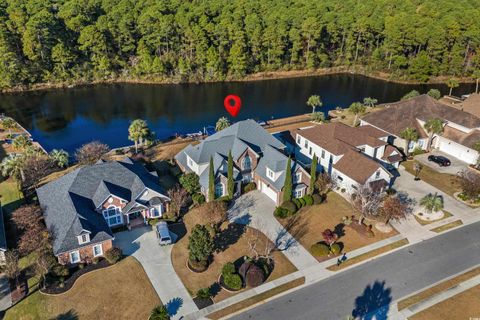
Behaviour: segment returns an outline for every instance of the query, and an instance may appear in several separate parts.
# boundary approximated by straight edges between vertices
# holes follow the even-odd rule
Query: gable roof
[[[360,184],[364,185],[368,178],[370,177],[379,169],[383,170],[388,173],[388,171],[379,163],[363,155],[359,152],[351,150],[342,156],[340,160],[336,162],[333,166],[333,168],[339,171]]]
[[[452,106],[459,109],[471,114],[477,117],[480,117],[480,94],[476,93],[471,93],[465,100],[460,103],[456,104],[451,104],[451,107]]]
[[[473,130],[469,133],[466,133],[451,127],[447,126],[446,126],[442,135],[445,138],[453,141],[469,148],[473,149],[475,144],[479,142],[480,142],[480,130]]]
[[[413,98],[393,103],[383,104],[384,109],[370,113],[364,116],[362,120],[378,128],[394,135],[399,136],[402,131],[408,127],[415,128],[422,138],[428,137],[417,119],[425,122],[430,119],[435,118],[439,118],[469,128],[476,128],[480,127],[480,118],[468,113],[443,104],[425,94]]]
[[[255,171],[256,175],[261,176],[264,180],[269,182],[270,186],[277,191],[281,191],[284,185],[285,179],[285,175],[288,161],[288,157],[273,147],[267,146],[264,151],[263,156],[260,160]],[[275,181],[274,181],[269,178],[266,173],[266,167],[277,173],[281,172]],[[297,164],[294,160],[291,160],[291,164],[292,172],[293,173]]]
[[[102,215],[95,211],[110,195],[114,195],[131,203],[147,188],[163,194],[163,190],[156,181],[155,177],[147,171],[143,165],[128,158],[120,161],[103,162],[79,168],[37,189],[37,193],[43,212],[47,228],[54,233],[54,241],[53,248],[55,254],[72,250],[79,247],[76,237],[84,230],[90,232],[90,243],[100,242],[111,239],[113,235]]]
[[[374,147],[379,147],[387,144],[386,142],[378,139],[374,136],[378,136],[381,131],[372,127],[363,129],[351,127],[339,122],[325,124],[319,125],[305,129],[295,131],[300,135],[315,144],[323,148],[336,155],[341,155],[354,148],[364,145],[368,145]]]

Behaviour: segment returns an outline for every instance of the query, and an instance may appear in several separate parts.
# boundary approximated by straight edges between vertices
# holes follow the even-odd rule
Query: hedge
[[[290,214],[288,210],[286,209],[281,207],[277,207],[274,212],[274,216],[275,216],[279,218],[287,218]]]
[[[314,194],[313,196],[312,194],[313,203],[317,205],[317,204],[321,204],[323,202],[323,198],[322,196],[318,194]]]
[[[313,197],[310,195],[306,195],[303,197],[306,203],[306,205],[311,206],[309,205],[313,205],[314,201],[313,202]]]
[[[281,207],[288,210],[290,214],[292,214],[296,213],[297,209],[298,209],[294,202],[292,201],[286,201],[281,204]]]
[[[113,247],[111,248],[105,252],[105,257],[110,264],[114,264],[119,261],[122,257],[122,251],[121,249],[116,247]]]
[[[195,203],[200,205],[204,203],[205,203],[205,196],[203,194],[199,193],[196,193],[192,195],[192,199],[194,202]]]
[[[327,256],[330,252],[330,251],[329,247],[325,244],[321,243],[316,243],[311,246],[310,250],[313,256],[319,257],[323,256]]]
[[[244,193],[246,193],[252,191],[256,189],[256,184],[253,182],[251,182],[249,183],[244,186],[244,191],[243,189]]]
[[[330,249],[332,253],[333,254],[337,255],[338,254],[341,252],[341,246],[339,244],[335,243],[331,245]]]

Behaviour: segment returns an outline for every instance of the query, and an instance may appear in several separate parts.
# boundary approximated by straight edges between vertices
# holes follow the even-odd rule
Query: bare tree
[[[19,229],[24,230],[33,228],[41,223],[42,217],[42,213],[41,208],[37,205],[24,205],[15,210],[12,214],[12,219],[15,224]]]
[[[382,204],[380,216],[384,219],[385,225],[391,221],[397,221],[405,219],[412,211],[411,204],[397,196],[389,196],[384,199]]]
[[[102,143],[98,141],[95,141],[85,144],[75,151],[75,156],[76,160],[81,164],[85,165],[89,164],[93,164],[102,158],[110,149],[107,145]]]
[[[415,180],[417,181],[420,180],[419,177],[419,175],[422,169],[423,169],[423,165],[421,163],[417,162],[415,162],[413,166],[414,172],[415,172],[414,179]]]
[[[55,166],[54,162],[46,155],[33,155],[25,158],[24,167],[24,176],[25,178],[22,184],[24,188],[38,188],[40,180],[55,170]]]
[[[219,226],[225,221],[227,220],[227,207],[225,202],[223,201],[211,201],[213,202],[206,203],[204,206],[205,216],[206,220],[210,222],[211,225],[214,230],[218,230]]]
[[[177,218],[180,214],[181,209],[186,205],[187,205],[189,198],[188,192],[183,188],[182,188],[178,185],[168,191],[168,195],[171,200],[170,206],[174,212]]]
[[[463,169],[458,175],[460,179],[459,180],[460,186],[464,195],[466,195],[470,199],[474,200],[480,196],[480,175],[468,169]]]
[[[248,229],[249,236],[248,237],[248,244],[250,250],[254,256],[254,260],[258,260],[260,258],[266,259],[268,263],[272,263],[273,259],[272,253],[278,249],[272,241],[270,241],[268,235],[261,231],[260,229],[265,229],[262,223],[258,223],[256,228],[252,228]]]
[[[3,270],[7,277],[15,282],[17,289],[19,286],[19,278],[21,271],[19,263],[19,254],[17,250],[7,250],[5,253],[5,263],[4,270]]]
[[[41,210],[38,206],[32,205],[26,205],[28,206],[23,206],[13,212],[12,219],[15,224],[22,232],[19,242],[19,248],[20,252],[26,254],[37,250],[46,244],[49,240],[49,234],[43,222]]]
[[[367,183],[365,185],[358,187],[357,191],[351,195],[350,199],[352,204],[353,208],[359,212],[360,214],[359,224],[362,224],[364,219],[367,217],[375,217],[380,214],[379,210],[381,206],[383,198],[380,192],[373,191],[371,187]]]
[[[329,174],[325,172],[324,172],[319,175],[318,176],[315,182],[315,186],[316,188],[319,192],[319,194],[323,196],[327,194],[329,190],[335,188],[335,182]]]

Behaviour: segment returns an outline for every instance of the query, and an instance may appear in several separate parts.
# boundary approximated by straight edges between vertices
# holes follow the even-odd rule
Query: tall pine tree
[[[311,166],[310,177],[309,194],[313,194],[315,189],[316,174],[318,158],[317,157],[314,153]]]
[[[287,163],[283,191],[283,201],[290,201],[292,198],[292,181],[291,164],[291,160],[289,156]]]
[[[229,151],[228,158],[227,179],[228,177],[227,185],[228,195],[230,199],[233,199],[234,189],[233,170],[233,158],[231,152],[232,151]]]
[[[208,200],[209,202],[214,200],[215,198],[215,179],[214,174],[213,159],[211,156],[209,166],[209,179],[208,196]]]

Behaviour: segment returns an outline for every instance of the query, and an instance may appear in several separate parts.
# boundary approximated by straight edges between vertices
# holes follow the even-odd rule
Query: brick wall
[[[93,244],[87,245],[80,248],[78,250],[80,254],[81,260],[83,263],[87,259],[93,259],[93,246],[97,245],[99,243],[95,243]],[[58,256],[58,262],[65,265],[70,264],[70,252],[66,252],[59,255]],[[104,255],[106,251],[113,247],[111,239],[106,241],[102,243],[101,242],[103,252],[102,256]]]

